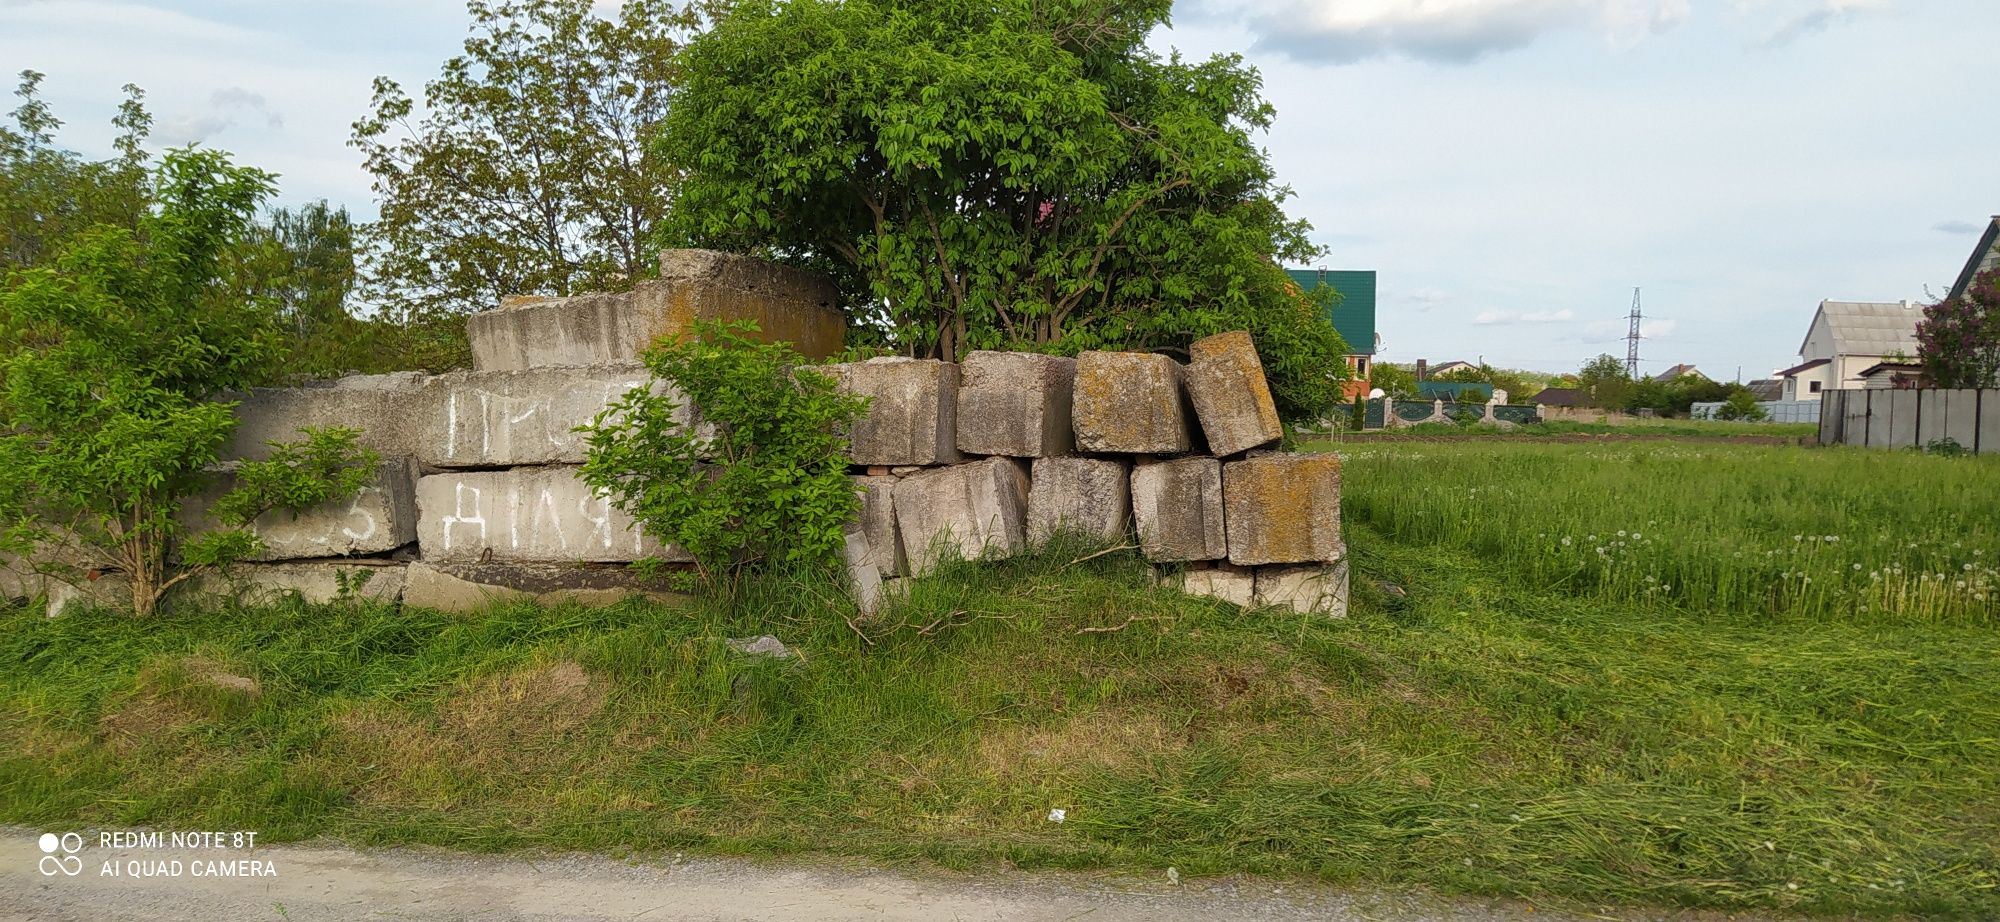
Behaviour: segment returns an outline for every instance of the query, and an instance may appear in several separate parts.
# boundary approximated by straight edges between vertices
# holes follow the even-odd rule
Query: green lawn
[[[1510,429],[1475,423],[1425,423],[1393,429],[1362,432],[1340,431],[1324,434],[1312,434],[1307,437],[1333,443],[1359,441],[1386,436],[1410,435],[1433,436],[1507,436],[1526,439],[1542,436],[1598,435],[1655,438],[1754,438],[1793,440],[1814,438],[1817,434],[1818,425],[1810,423],[1753,423],[1694,419],[1634,418],[1613,422],[1583,422],[1556,420],[1523,425]]]
[[[1343,621],[1234,609],[1157,590],[1133,557],[1071,548],[927,579],[863,639],[809,585],[764,585],[733,607],[500,608],[471,618],[346,606],[176,613],[142,623],[106,614],[0,616],[0,821],[31,825],[253,829],[274,840],[326,835],[363,843],[420,842],[471,848],[695,849],[735,853],[825,852],[944,864],[1235,872],[1509,895],[1585,907],[1619,903],[1973,917],[2000,915],[2000,643],[1990,619],[1957,609],[1861,614],[1794,606],[1773,613],[1634,595],[1541,566],[1509,540],[1513,512],[1440,542],[1412,486],[1439,446],[1419,443],[1348,460],[1349,535],[1357,566],[1355,615]],[[1838,518],[1852,495],[1818,495],[1822,463],[1881,474],[1914,461],[1943,497],[1894,518],[1896,532],[1994,545],[1990,521],[1939,518],[1995,479],[1989,466],[1907,455],[1838,453],[1724,446],[1701,456],[1553,458],[1551,475],[1511,456],[1549,445],[1452,444],[1455,486],[1515,491],[1570,529],[1589,527],[1592,503],[1621,510],[1605,465],[1693,483],[1729,462],[1768,472],[1769,509],[1818,504],[1784,516]],[[1649,492],[1644,513],[1685,529],[1728,489]],[[721,638],[769,631],[806,653],[802,661],[751,660],[728,652]]]

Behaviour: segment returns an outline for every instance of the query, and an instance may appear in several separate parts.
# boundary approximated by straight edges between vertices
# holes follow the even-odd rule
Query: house
[[[2000,269],[2000,215],[1995,215],[1991,221],[1948,294],[1948,298],[1961,298],[1975,277],[1985,271]]]
[[[1692,376],[1707,380],[1707,376],[1701,374],[1693,364],[1676,364],[1657,374],[1651,376],[1651,380],[1658,383],[1670,383],[1683,376]]]
[[[1454,360],[1426,367],[1426,378],[1437,377],[1455,371],[1465,370],[1475,372],[1479,371],[1479,366],[1473,363]]]
[[[1322,284],[1330,286],[1339,297],[1327,308],[1327,316],[1351,351],[1346,357],[1351,379],[1343,387],[1343,397],[1349,400],[1369,393],[1375,355],[1380,351],[1380,339],[1376,328],[1377,272],[1368,270],[1287,269],[1290,280],[1304,291],[1310,291]]]
[[[1783,380],[1776,378],[1759,379],[1748,382],[1745,386],[1758,401],[1776,401],[1783,398]]]
[[[1585,389],[1566,387],[1545,387],[1529,401],[1537,406],[1542,417],[1547,420],[1559,420],[1585,422],[1603,421],[1608,415],[1604,410],[1588,406],[1589,394]]]
[[[1926,382],[1923,364],[1913,361],[1884,361],[1871,366],[1860,373],[1864,389],[1913,389],[1925,386]]]
[[[1826,390],[1863,388],[1862,371],[1887,359],[1905,359],[1916,354],[1915,328],[1924,313],[1916,302],[1855,302],[1827,300],[1820,303],[1800,348],[1801,363],[1776,374],[1784,383],[1782,400],[1816,400]]]

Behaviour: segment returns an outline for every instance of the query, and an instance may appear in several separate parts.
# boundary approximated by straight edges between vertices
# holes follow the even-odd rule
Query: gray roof
[[[1760,401],[1776,400],[1781,399],[1783,382],[1777,379],[1758,379],[1747,383],[1745,387]]]
[[[1834,343],[1834,353],[1841,355],[1888,355],[1899,351],[1913,355],[1917,352],[1915,336],[1916,323],[1923,317],[1922,306],[1911,302],[1850,302],[1822,301],[1818,313],[1827,320]]]
[[[1981,272],[2000,268],[2000,216],[1994,216],[1955,282],[1947,297],[1952,298],[1962,297],[1972,281]]]

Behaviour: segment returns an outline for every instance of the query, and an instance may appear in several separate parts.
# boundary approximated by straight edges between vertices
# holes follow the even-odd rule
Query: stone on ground
[[[450,472],[421,477],[416,488],[420,513],[418,541],[425,561],[625,562],[646,558],[685,562],[691,557],[644,534],[631,517],[613,506],[575,476],[576,468],[558,466],[489,472]]]
[[[1185,571],[1181,576],[1181,591],[1188,595],[1215,598],[1242,607],[1249,607],[1254,603],[1256,583],[1254,573],[1250,569],[1225,565],[1213,568]]]
[[[1074,443],[1071,416],[1072,387],[1076,363],[1074,359],[1028,353],[973,351],[962,362],[956,419],[958,449],[969,454],[1035,458],[1070,455]]]
[[[1287,608],[1297,612],[1322,614],[1332,617],[1347,617],[1349,595],[1349,562],[1342,560],[1331,564],[1266,566],[1257,568],[1255,579],[1256,605]]]
[[[1214,560],[1226,556],[1228,550],[1223,515],[1223,488],[1220,462],[1208,457],[1193,457],[1164,462],[1140,465],[1133,470],[1131,481],[1131,500],[1140,543],[1146,557],[1156,562]]]
[[[949,465],[962,459],[956,444],[955,414],[959,381],[959,366],[937,360],[890,357],[824,367],[846,393],[870,398],[867,413],[852,426],[850,460],[855,465]]]
[[[688,336],[697,321],[754,321],[760,330],[752,337],[767,342],[788,342],[809,359],[823,359],[841,350],[845,323],[837,307],[837,292],[831,281],[818,275],[740,255],[703,250],[667,250],[660,255],[661,277],[640,283],[630,292],[585,294],[564,298],[508,298],[498,308],[472,315],[466,323],[476,370],[489,371],[631,362],[658,339]]]
[[[1144,454],[1180,454],[1191,450],[1192,441],[1186,404],[1182,391],[1183,367],[1168,356],[1125,352],[1086,352],[1077,358],[1072,413],[1076,448],[1081,451]]]
[[[1330,453],[1314,454],[1258,454],[1222,466],[1227,510],[1228,555],[1231,562],[1240,565],[1336,561],[1344,555],[1340,521],[1340,470],[1338,457]]]
[[[1275,442],[1282,438],[1282,429],[1266,378],[1250,334],[1242,330],[1199,339],[1190,346],[1190,363],[1185,373],[1186,388],[1212,453],[1218,456],[1232,455]]]
[[[941,468],[915,474],[899,481],[894,488],[895,515],[911,575],[925,575],[944,557],[952,555],[968,560],[1010,556],[1025,547],[1025,514],[1029,479],[1017,462],[1001,457]]]
[[[1028,541],[1032,544],[1042,544],[1058,532],[1069,531],[1108,541],[1125,541],[1131,522],[1130,467],[1124,461],[1078,457],[1037,458],[1033,463],[1027,510]]]

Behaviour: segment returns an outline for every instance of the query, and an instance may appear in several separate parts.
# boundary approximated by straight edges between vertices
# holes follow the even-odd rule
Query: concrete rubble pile
[[[446,374],[396,373],[251,392],[238,406],[240,424],[224,456],[231,464],[268,456],[267,442],[295,438],[300,427],[350,427],[383,461],[360,495],[298,516],[276,513],[255,523],[266,551],[199,588],[253,595],[295,592],[318,601],[342,592],[440,610],[469,610],[504,599],[610,601],[636,592],[666,596],[624,565],[644,557],[684,563],[688,555],[653,539],[575,477],[588,447],[576,429],[650,378],[637,356],[657,338],[687,336],[697,320],[755,320],[767,340],[788,342],[818,360],[841,350],[844,329],[832,286],[820,277],[736,255],[678,249],[661,254],[662,276],[627,293],[511,299],[467,322],[475,368]],[[845,391],[871,398],[870,410],[850,431],[853,479],[863,507],[846,540],[850,579],[864,611],[948,558],[987,559],[1012,555],[1068,530],[1138,547],[1182,591],[1233,601],[1344,616],[1348,577],[1339,521],[1339,466],[1336,457],[1271,452],[1282,432],[1258,356],[1247,332],[1196,341],[1185,365],[1160,354],[1091,352],[1073,359],[1025,353],[972,352],[961,363],[889,357],[822,367]],[[197,530],[210,525],[197,498],[184,519]],[[227,469],[217,472],[216,495],[229,486]],[[52,607],[75,594],[51,592]]]

